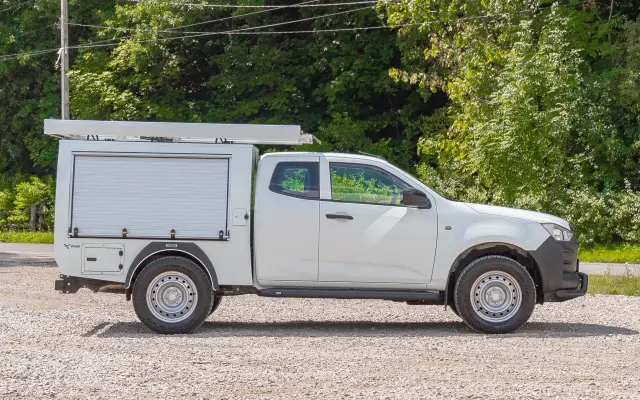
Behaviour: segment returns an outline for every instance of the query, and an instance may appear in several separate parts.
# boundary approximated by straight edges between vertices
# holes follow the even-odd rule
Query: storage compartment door
[[[100,274],[104,273],[111,274],[122,274],[123,268],[124,246],[120,245],[110,245],[93,244],[89,245],[83,245],[82,252],[83,262],[83,274]]]
[[[221,231],[226,238],[227,228],[228,171],[229,158],[196,158],[175,156],[105,155],[83,155],[75,154],[72,205],[70,227],[72,236],[76,227],[78,237],[122,237],[122,230],[127,229],[127,238],[171,238],[171,230],[175,230],[176,239],[207,238],[218,239]]]

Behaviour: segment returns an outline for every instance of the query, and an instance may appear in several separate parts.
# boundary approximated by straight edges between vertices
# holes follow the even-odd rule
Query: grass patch
[[[52,244],[54,235],[53,236],[53,232],[41,232],[19,231],[8,231],[4,232],[0,232],[0,242],[11,243],[41,243]]]
[[[618,275],[607,274],[603,275],[589,275],[588,292],[590,294],[602,294],[619,295],[640,296],[640,276],[634,276],[629,274],[623,275]]]
[[[579,258],[581,262],[598,262],[621,263],[640,263],[640,245],[620,244],[622,245],[595,246],[597,247],[585,249],[580,249],[579,254]]]

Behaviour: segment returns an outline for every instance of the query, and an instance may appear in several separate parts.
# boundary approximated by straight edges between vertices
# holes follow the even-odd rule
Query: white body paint
[[[194,221],[193,237],[188,240],[198,245],[210,259],[220,285],[252,285],[259,288],[276,287],[368,288],[445,290],[449,272],[457,257],[469,248],[486,243],[505,243],[526,250],[536,250],[550,235],[540,224],[551,222],[569,228],[567,222],[554,216],[527,211],[455,202],[441,197],[416,179],[383,160],[367,156],[323,153],[276,153],[266,155],[259,163],[256,181],[252,178],[257,151],[251,144],[212,144],[74,140],[60,142],[56,196],[55,256],[63,274],[115,282],[124,282],[136,256],[149,242],[169,240],[171,215],[183,212],[187,216],[194,215],[180,202],[158,192],[137,194],[153,205],[150,209],[166,211],[166,221],[161,217],[156,221],[141,221],[155,229],[167,233],[165,237],[138,238],[132,231],[126,239],[107,231],[102,238],[96,225],[85,227],[92,237],[82,237],[83,227],[79,227],[80,237],[74,237],[71,211],[74,177],[74,158],[83,154],[122,155],[125,169],[127,157],[132,160],[129,176],[144,180],[134,166],[143,156],[183,158],[211,158],[228,160],[228,191],[223,218],[227,229],[221,240],[212,240],[205,221]],[[380,168],[426,194],[432,207],[424,209],[394,205],[367,204],[332,201],[329,162],[364,164]],[[269,185],[276,165],[283,161],[317,162],[319,166],[319,199],[305,199],[287,196],[270,190]],[[254,219],[249,221],[243,217],[251,211],[252,187],[255,191]],[[326,214],[349,214],[353,219],[327,219]],[[254,258],[252,266],[250,234],[253,223]],[[119,207],[125,215],[128,209],[126,200]],[[207,207],[202,197],[194,207]],[[136,226],[135,215],[128,215],[132,226]],[[91,224],[88,215],[85,209],[85,224]],[[186,239],[178,230],[176,240]],[[171,185],[178,185],[182,180],[173,179]],[[105,201],[113,194],[106,190]],[[191,172],[184,170],[186,182]]]

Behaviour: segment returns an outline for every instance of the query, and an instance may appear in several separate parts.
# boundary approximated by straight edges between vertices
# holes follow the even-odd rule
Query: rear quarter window
[[[319,199],[319,162],[279,162],[276,166],[272,175],[269,188],[273,192],[288,196],[306,199]]]

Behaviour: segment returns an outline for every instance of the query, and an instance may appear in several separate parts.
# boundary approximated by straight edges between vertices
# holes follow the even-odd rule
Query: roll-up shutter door
[[[228,178],[229,158],[153,157],[127,156],[77,155],[75,157],[71,228],[77,228],[78,236],[109,236],[120,237],[123,229],[127,229],[127,237],[152,237],[169,238],[173,228],[177,238],[218,238],[221,230],[226,238],[228,207]]]

